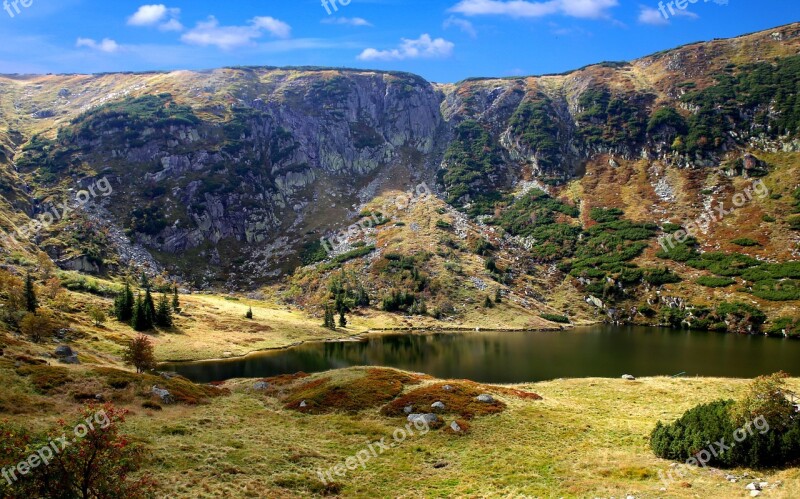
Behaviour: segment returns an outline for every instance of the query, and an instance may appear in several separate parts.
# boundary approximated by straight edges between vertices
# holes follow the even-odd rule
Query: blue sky
[[[800,2],[793,0],[691,0],[680,0],[671,8],[665,3],[662,15],[658,0],[338,0],[327,0],[327,8],[318,0],[176,0],[160,3],[120,0],[0,0],[0,28],[4,37],[0,49],[0,73],[48,73],[201,69],[235,65],[312,65],[404,70],[422,75],[431,81],[452,82],[471,76],[504,76],[560,72],[603,60],[628,60],[689,42],[728,37],[800,21]]]

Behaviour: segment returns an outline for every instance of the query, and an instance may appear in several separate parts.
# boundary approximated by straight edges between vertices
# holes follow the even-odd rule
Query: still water
[[[164,364],[161,368],[174,371],[196,382],[207,382],[246,377],[265,377],[301,371],[309,373],[353,366],[384,366],[425,373],[441,378],[462,378],[491,383],[531,382],[559,378],[586,377],[620,377],[623,373],[638,376],[672,375],[684,372],[686,376],[751,377],[783,370],[795,376],[800,375],[800,341],[716,333],[655,328],[598,325],[559,332],[494,332],[387,334],[369,335],[362,341],[309,343],[285,350],[258,353],[242,358],[192,363]]]

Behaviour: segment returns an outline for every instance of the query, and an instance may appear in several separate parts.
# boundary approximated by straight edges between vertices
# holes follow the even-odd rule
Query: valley
[[[111,426],[120,438],[74,440],[74,462],[80,462],[82,445],[95,445],[106,455],[95,497],[745,497],[800,496],[800,435],[794,398],[800,383],[800,143],[800,23],[737,37],[694,43],[627,62],[603,62],[560,74],[471,79],[439,84],[407,72],[320,67],[231,66],[213,70],[0,76],[0,468],[23,471],[29,451],[87,411],[126,412]],[[686,443],[696,452],[708,438],[767,411],[775,431],[755,436],[733,463],[714,463],[674,478]],[[29,481],[0,481],[0,497],[51,497],[53,466],[32,466]],[[758,466],[767,456],[781,456],[781,466]],[[58,479],[75,473],[65,456]]]

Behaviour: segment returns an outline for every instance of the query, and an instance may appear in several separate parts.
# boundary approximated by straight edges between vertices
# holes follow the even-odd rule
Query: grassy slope
[[[543,395],[543,400],[528,400],[498,393],[499,387],[484,387],[508,405],[504,412],[471,420],[469,433],[460,437],[441,430],[411,437],[336,481],[346,497],[625,497],[744,497],[744,483],[729,484],[718,470],[705,471],[662,492],[658,472],[669,469],[669,462],[654,457],[648,447],[647,436],[658,420],[672,420],[697,403],[739,396],[746,384],[745,380],[648,378],[632,382],[609,379],[558,380],[514,386]],[[276,394],[265,395],[248,390],[253,382],[243,380],[226,383],[233,393],[197,406],[169,406],[159,413],[143,409],[133,399],[123,399],[122,405],[133,409],[124,430],[151,447],[150,460],[145,470],[161,484],[161,494],[176,497],[303,497],[323,491],[315,470],[331,468],[379,438],[388,437],[406,421],[379,415],[377,406],[355,414],[334,413],[315,416],[285,409]],[[766,493],[766,497],[796,497],[800,492],[800,473],[796,468],[752,473],[772,483],[782,479],[784,486]],[[40,428],[78,409],[61,394],[50,395],[37,410],[34,426]],[[4,385],[25,396],[31,409],[39,398],[3,364],[0,369]],[[342,382],[364,375],[362,368],[320,373],[303,381],[327,378]],[[20,423],[30,421],[30,414],[14,416]],[[800,388],[800,379],[788,382],[795,389]]]

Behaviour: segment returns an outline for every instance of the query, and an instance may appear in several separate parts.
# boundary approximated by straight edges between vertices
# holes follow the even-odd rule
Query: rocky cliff
[[[2,227],[10,235],[86,184],[104,178],[113,186],[113,193],[63,219],[39,228],[18,244],[40,246],[65,267],[95,272],[114,272],[130,266],[165,268],[199,286],[223,284],[251,287],[280,277],[300,264],[322,236],[355,222],[365,203],[384,191],[427,183],[448,203],[474,217],[491,216],[521,193],[536,187],[558,197],[574,191],[570,183],[595,174],[599,164],[610,171],[638,161],[647,161],[646,191],[639,198],[655,203],[681,198],[679,182],[665,180],[664,171],[723,168],[735,177],[769,173],[759,154],[796,150],[800,104],[796,98],[800,25],[789,25],[767,32],[687,46],[627,63],[603,63],[560,75],[463,81],[456,84],[433,84],[406,73],[316,68],[230,68],[201,72],[83,75],[12,76],[0,77],[0,192],[4,201]],[[598,204],[604,186],[590,189],[584,181],[582,202]],[[73,236],[63,237],[68,223]]]

